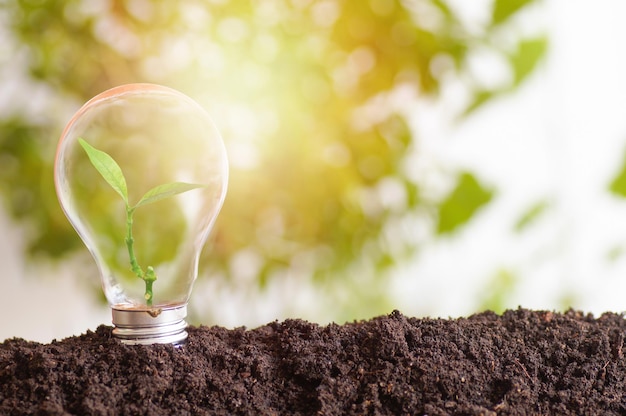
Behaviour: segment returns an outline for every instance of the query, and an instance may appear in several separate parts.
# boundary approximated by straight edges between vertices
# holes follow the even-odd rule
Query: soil
[[[624,352],[625,316],[608,313],[597,318],[574,311],[563,313],[519,309],[498,315],[488,312],[458,319],[411,319],[398,312],[366,321],[322,326],[296,319],[271,323],[253,330],[212,327],[190,327],[188,343],[179,349],[169,345],[127,346],[111,337],[111,327],[101,326],[94,332],[46,344],[11,338],[0,344],[0,415],[42,414],[49,415],[201,415],[205,414],[316,415],[578,415],[585,414],[626,415],[626,364]]]

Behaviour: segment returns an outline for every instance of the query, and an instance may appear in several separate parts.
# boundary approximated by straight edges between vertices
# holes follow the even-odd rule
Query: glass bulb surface
[[[113,311],[114,333],[128,343],[178,342],[181,336],[186,336],[184,329],[187,303],[197,274],[199,256],[224,200],[228,177],[228,163],[222,139],[207,113],[192,99],[177,91],[153,84],[130,84],[114,88],[97,95],[80,108],[64,129],[58,146],[55,163],[55,187],[63,210],[94,258],[100,273],[103,291]]]

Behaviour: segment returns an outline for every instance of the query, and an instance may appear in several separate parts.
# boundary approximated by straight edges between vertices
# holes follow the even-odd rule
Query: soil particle
[[[520,309],[499,315],[488,312],[458,319],[411,319],[397,312],[367,321],[323,326],[298,320],[271,323],[253,330],[212,327],[190,327],[188,343],[179,349],[169,345],[125,346],[111,336],[111,327],[100,326],[96,331],[46,344],[10,339],[0,344],[0,415],[202,415],[206,414],[281,415],[575,415],[587,414],[626,415],[626,368],[623,349],[626,324],[623,316],[609,313],[596,318],[572,310],[564,314]]]

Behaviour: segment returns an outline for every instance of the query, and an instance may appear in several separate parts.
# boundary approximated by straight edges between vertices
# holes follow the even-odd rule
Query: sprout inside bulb
[[[104,293],[113,310],[114,333],[128,343],[178,342],[186,337],[185,326],[186,307],[197,272],[199,255],[225,198],[228,175],[227,159],[222,139],[206,112],[190,98],[174,90],[150,84],[131,84],[109,90],[93,98],[76,113],[63,132],[57,151],[55,170],[55,180],[58,197],[68,218],[94,257],[100,272]]]

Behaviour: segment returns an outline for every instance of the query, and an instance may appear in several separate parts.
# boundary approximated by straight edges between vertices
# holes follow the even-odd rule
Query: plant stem
[[[127,230],[126,243],[130,259],[131,269],[137,276],[143,279],[144,272],[139,265],[135,255],[133,246],[134,244],[134,239],[132,233],[133,217],[134,209],[128,207],[126,208],[127,214],[127,221],[126,219]]]
[[[145,274],[143,278],[145,282],[145,293],[144,298],[145,296],[147,306],[152,306],[153,298],[153,292],[152,287],[153,283],[157,278],[152,266],[148,266]]]
[[[145,282],[145,298],[147,306],[151,307],[153,302],[153,292],[152,288],[153,282],[157,279],[154,270],[150,265],[145,273],[138,263],[134,250],[134,239],[132,234],[133,216],[135,208],[127,205],[126,208],[126,214],[127,235],[125,240],[129,255],[129,258],[132,272]]]

